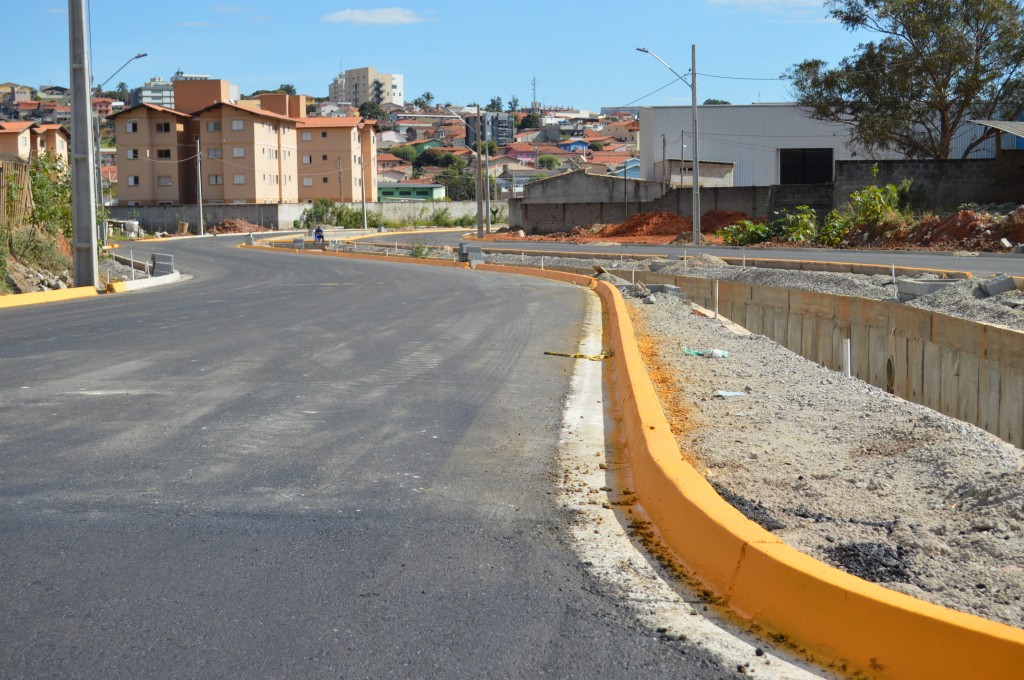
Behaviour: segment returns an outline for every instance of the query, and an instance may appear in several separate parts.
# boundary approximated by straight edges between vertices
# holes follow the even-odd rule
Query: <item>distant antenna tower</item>
[[[536,91],[537,80],[535,76],[531,80],[532,96],[531,109],[533,113],[538,113],[540,106],[537,100],[537,89]]]

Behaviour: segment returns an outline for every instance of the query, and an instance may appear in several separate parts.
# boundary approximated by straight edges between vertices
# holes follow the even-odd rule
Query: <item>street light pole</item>
[[[693,245],[697,246],[701,245],[700,216],[701,218],[700,201],[699,167],[698,126],[696,68],[696,47],[693,43],[691,47],[692,67],[690,84],[692,99],[693,157],[692,217],[693,231]],[[687,84],[686,78],[678,73],[667,63],[647,48],[638,47],[637,50],[653,57],[674,74],[680,80]],[[682,168],[683,158],[680,157],[680,177],[682,180]]]

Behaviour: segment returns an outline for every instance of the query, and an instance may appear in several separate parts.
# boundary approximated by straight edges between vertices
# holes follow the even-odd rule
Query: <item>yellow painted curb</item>
[[[645,369],[621,295],[606,282],[597,283],[597,293],[602,297],[609,322],[608,336],[614,355],[611,361],[612,389],[622,413],[625,450],[639,501],[670,550],[735,614],[771,635],[783,637],[821,663],[861,677],[894,678],[995,678],[1019,676],[1024,665],[1024,630],[937,606],[856,578],[789,547],[726,503],[702,476],[683,461]]]
[[[534,256],[577,258],[588,258],[607,260],[624,260],[629,261],[661,258],[668,259],[670,255],[662,253],[634,254],[611,253],[606,251],[602,252],[538,250],[528,250],[501,246],[489,247],[483,245],[481,249],[483,253],[518,254],[523,254]]]
[[[402,230],[390,230],[383,232],[374,232],[352,236],[341,239],[344,242],[352,242],[376,237],[392,235],[447,233],[459,231],[465,231],[465,228],[457,227],[439,227],[435,228]]]
[[[108,283],[106,290],[107,293],[121,293],[128,292],[128,286],[126,282],[122,281],[116,281]]]
[[[8,308],[76,299],[95,296],[98,294],[95,288],[91,286],[73,288],[58,290],[6,295],[0,297],[0,308]]]

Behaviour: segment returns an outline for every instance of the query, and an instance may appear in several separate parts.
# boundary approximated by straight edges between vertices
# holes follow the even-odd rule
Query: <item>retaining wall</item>
[[[720,314],[754,332],[768,337],[800,355],[834,370],[841,370],[843,339],[851,339],[851,373],[856,377],[900,397],[977,426],[1018,447],[1024,448],[1024,333],[990,325],[981,324],[892,302],[770,287],[730,281],[720,281],[718,307]],[[714,280],[636,272],[636,280],[646,283],[666,283],[678,286],[690,300],[709,309],[715,309]],[[633,274],[626,271],[617,273],[627,279]]]

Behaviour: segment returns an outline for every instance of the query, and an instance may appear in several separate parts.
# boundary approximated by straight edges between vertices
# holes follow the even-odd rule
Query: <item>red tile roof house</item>
[[[384,154],[379,154],[376,158],[378,172],[383,172],[385,171],[407,163],[405,160],[393,154],[386,153]]]
[[[97,116],[104,117],[111,115],[112,111],[112,106],[114,99],[98,97],[91,99],[93,111]]]

